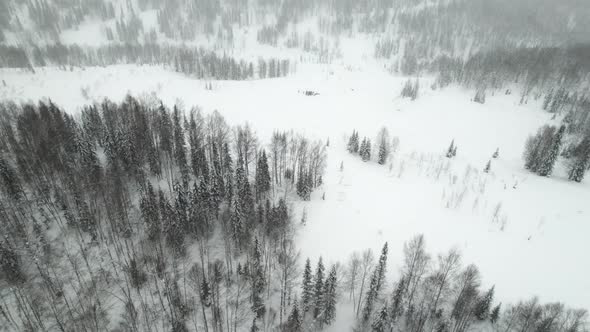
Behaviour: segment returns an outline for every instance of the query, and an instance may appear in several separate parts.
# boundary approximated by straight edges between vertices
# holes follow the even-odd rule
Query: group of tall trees
[[[288,59],[259,59],[256,68],[254,63],[236,59],[225,54],[221,56],[214,52],[203,49],[161,44],[116,44],[92,48],[75,45],[65,45],[59,44],[33,48],[30,52],[26,48],[11,46],[0,46],[0,67],[24,68],[34,70],[34,67],[52,65],[65,67],[76,66],[102,66],[128,63],[158,65],[167,65],[176,71],[200,78],[209,78],[227,80],[241,80],[271,77],[269,78],[287,76],[293,68]]]
[[[417,79],[413,84],[411,80],[408,80],[404,85],[401,92],[401,97],[409,98],[413,100],[417,99],[419,91],[419,82]]]
[[[385,165],[388,161],[391,155],[396,152],[399,144],[399,139],[396,137],[391,138],[387,129],[384,127],[379,130],[376,140],[377,146],[375,147],[376,151],[376,160],[378,164]],[[352,154],[358,154],[364,162],[371,160],[372,151],[371,140],[365,136],[359,143],[359,133],[354,129],[353,132],[349,138],[347,145],[347,151]]]
[[[551,1],[518,0],[514,2],[477,0],[469,2],[461,1],[437,1],[427,6],[421,6],[412,0],[389,2],[372,1],[339,3],[308,0],[304,1],[265,1],[179,0],[171,2],[144,0],[135,2],[82,0],[73,3],[58,1],[28,1],[22,4],[12,0],[3,2],[4,15],[0,14],[0,29],[17,37],[18,43],[33,48],[38,33],[46,42],[37,44],[60,45],[60,30],[78,28],[84,21],[95,19],[103,20],[108,40],[114,45],[118,42],[135,44],[154,43],[163,35],[168,41],[194,41],[203,36],[208,40],[215,39],[210,46],[230,52],[234,49],[236,30],[257,27],[256,36],[260,43],[278,46],[296,47],[313,54],[314,61],[329,62],[340,55],[339,39],[361,33],[371,33],[376,35],[374,56],[384,60],[391,70],[409,75],[438,74],[437,85],[444,86],[454,82],[481,90],[502,88],[506,84],[518,83],[523,87],[522,101],[559,85],[587,92],[590,67],[588,59],[590,41],[588,37],[590,10],[577,2],[555,4]],[[145,26],[141,13],[148,10],[155,10],[157,18],[155,26]],[[492,14],[503,18],[502,23],[489,19]],[[309,29],[309,20],[317,24],[318,29]],[[530,21],[520,19],[534,11]],[[175,58],[168,56],[166,62],[173,65]],[[411,87],[405,95],[414,96]],[[22,22],[33,22],[33,26],[22,25]],[[119,55],[118,61],[124,61],[124,55]],[[0,49],[0,55],[10,49]],[[482,101],[480,94],[475,100]]]
[[[197,109],[186,112],[176,105],[170,110],[157,100],[141,101],[129,96],[120,105],[106,99],[100,104],[85,106],[77,116],[70,115],[50,101],[20,105],[4,102],[0,107],[0,226],[1,306],[0,325],[10,330],[97,330],[118,328],[126,330],[188,330],[239,331],[246,327],[268,328],[286,323],[297,276],[297,251],[293,242],[294,231],[288,194],[299,176],[291,167],[305,169],[317,182],[324,170],[325,151],[299,134],[275,132],[278,139],[267,145],[260,143],[253,128],[247,125],[230,128],[218,112],[205,116]],[[278,292],[282,301],[277,304],[270,301]]]
[[[586,134],[580,139],[576,139],[576,136],[572,136],[573,141],[566,145],[565,144],[567,129],[567,125],[563,124],[558,127],[546,125],[538,129],[537,133],[527,139],[524,152],[525,168],[542,176],[549,176],[551,175],[560,156],[566,159],[567,175],[570,180],[578,182],[582,181],[586,172],[590,167],[590,134]]]
[[[503,331],[582,331],[586,329],[587,312],[583,310],[569,309],[560,303],[540,304],[537,298],[514,305],[503,305],[494,299],[494,287],[483,287],[480,273],[475,265],[462,266],[460,254],[455,248],[433,258],[426,250],[426,243],[423,235],[418,235],[404,244],[402,265],[395,281],[388,283],[389,274],[386,273],[388,247],[387,242],[383,247],[379,260],[375,263],[372,252],[368,250],[362,253],[355,252],[349,259],[343,272],[344,287],[355,308],[358,331],[480,331],[489,329]]]
[[[311,262],[309,258],[306,260],[301,282],[301,295],[298,306],[293,307],[290,318],[298,314],[297,324],[290,324],[286,330],[290,332],[305,331],[315,328],[320,330],[324,327],[330,325],[334,320],[336,316],[336,305],[338,298],[338,293],[339,286],[338,273],[336,265],[332,265],[327,271],[320,256],[314,273],[312,273]]]
[[[530,136],[526,142],[524,155],[525,161],[525,168],[542,176],[550,176],[552,173],[556,162],[559,156],[560,150],[562,146],[565,132],[565,125],[561,125],[558,129],[554,126],[545,125],[539,129],[535,136]]]

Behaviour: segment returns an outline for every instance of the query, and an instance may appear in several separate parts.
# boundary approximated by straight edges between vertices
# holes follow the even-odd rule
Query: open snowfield
[[[352,252],[370,247],[377,254],[385,241],[389,242],[389,282],[397,277],[404,242],[416,234],[424,233],[430,254],[442,253],[455,246],[462,250],[464,265],[475,261],[483,274],[485,288],[495,283],[497,298],[505,302],[512,302],[538,294],[542,301],[563,301],[574,307],[590,308],[590,262],[579,259],[590,250],[590,179],[580,183],[568,182],[560,168],[552,178],[539,177],[524,170],[521,155],[526,137],[544,123],[551,122],[550,115],[540,109],[540,101],[530,100],[527,105],[519,105],[519,93],[488,95],[485,105],[470,102],[474,92],[452,87],[440,91],[430,89],[431,80],[422,78],[420,96],[415,102],[397,97],[407,77],[394,77],[375,65],[356,68],[339,66],[299,64],[296,74],[285,78],[236,82],[213,81],[213,90],[205,90],[206,83],[157,67],[131,65],[63,71],[53,68],[38,69],[36,74],[13,70],[0,70],[0,99],[35,100],[46,96],[68,111],[75,112],[79,106],[108,97],[119,101],[128,93],[135,95],[154,94],[169,106],[181,99],[186,109],[198,105],[206,113],[217,109],[232,125],[249,121],[265,143],[274,129],[293,129],[318,139],[330,139],[327,168],[323,188],[316,190],[310,202],[301,203],[294,207],[297,214],[307,212],[307,223],[299,232],[299,244],[303,258],[310,256],[315,262],[320,254],[328,262],[345,261]],[[346,137],[356,128],[360,135],[374,139],[382,125],[400,139],[400,146],[390,165],[381,166],[373,161],[366,163],[346,152]],[[457,157],[451,160],[444,158],[444,152],[453,138],[458,146]],[[496,148],[500,148],[500,157],[492,162],[492,171],[487,175],[482,170]],[[299,90],[315,90],[321,94],[313,97],[304,96]]]

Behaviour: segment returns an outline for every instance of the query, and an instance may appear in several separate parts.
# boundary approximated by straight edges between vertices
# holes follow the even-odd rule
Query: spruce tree
[[[386,303],[382,308],[371,325],[372,331],[377,332],[384,332],[389,331],[388,327],[389,315],[389,310]]]
[[[403,276],[398,283],[392,297],[392,302],[390,310],[390,317],[392,324],[396,321],[398,317],[400,317],[403,311],[403,298],[406,288],[406,280]]]
[[[332,265],[332,267],[324,285],[324,299],[323,304],[324,306],[322,318],[322,323],[326,325],[330,325],[335,318],[336,313],[337,291],[337,274],[336,267]]]
[[[314,294],[312,277],[313,279],[311,268],[311,263],[309,258],[307,258],[303,274],[302,287],[302,299],[301,297],[302,305],[302,309],[304,314],[309,310],[312,304]]]
[[[263,149],[258,160],[257,165],[255,178],[256,184],[256,197],[259,201],[263,196],[265,194],[270,190],[271,181],[268,163],[266,153]]]
[[[583,179],[586,171],[590,165],[590,136],[588,136],[575,148],[575,155],[570,163],[570,168],[568,174],[568,179],[577,182],[581,182]]]
[[[454,141],[453,139],[448,149],[447,150],[446,157],[448,158],[452,158],[455,154],[455,148]]]
[[[387,161],[388,153],[387,142],[384,140],[383,139],[380,143],[379,147],[378,156],[378,162],[380,165],[384,165]]]
[[[491,169],[491,160],[489,160],[486,165],[483,171],[486,173],[489,173]]]
[[[182,126],[181,115],[180,111],[175,104],[173,115],[173,130],[174,146],[174,150],[175,160],[182,174],[188,174],[188,169],[186,156],[184,130]]]
[[[474,309],[474,315],[478,320],[482,321],[487,319],[489,315],[494,294],[494,286],[492,286],[477,302]]]
[[[352,147],[353,149],[352,153],[358,153],[359,151],[359,136],[358,132],[355,131],[353,134],[354,138]]]
[[[548,151],[544,155],[540,166],[538,170],[538,174],[542,176],[551,176],[555,163],[557,159],[562,142],[563,136],[565,131],[565,127],[563,124],[552,138],[551,144]]]
[[[371,158],[371,143],[369,139],[365,137],[362,142],[359,153],[363,161],[369,161]]]
[[[377,300],[384,281],[386,270],[386,266],[388,250],[388,245],[389,244],[385,243],[377,266],[375,268],[372,275],[371,280],[367,294],[365,300],[365,305],[363,309],[363,322],[367,323],[370,321],[373,311],[375,305]]]
[[[252,266],[251,270],[252,274],[252,309],[258,319],[262,318],[266,311],[263,296],[265,285],[265,276],[262,264],[262,255],[258,238],[255,238],[254,243],[254,247],[252,257]]]
[[[496,306],[495,306],[490,315],[490,321],[493,325],[494,324],[498,321],[501,307],[501,303]]]
[[[322,261],[322,257],[320,257],[316,270],[315,276],[314,287],[314,308],[313,315],[314,319],[318,318],[323,309],[324,293],[324,266]]]
[[[499,148],[497,148],[494,153],[493,152],[492,158],[497,159],[499,156]]]
[[[292,308],[287,320],[287,324],[286,328],[287,332],[300,332],[303,330],[302,323],[302,318],[299,309],[297,301],[295,301]]]
[[[347,146],[347,149],[349,153],[355,153],[355,144],[358,145],[356,134],[356,130],[355,132],[354,129],[350,137],[349,138]]]

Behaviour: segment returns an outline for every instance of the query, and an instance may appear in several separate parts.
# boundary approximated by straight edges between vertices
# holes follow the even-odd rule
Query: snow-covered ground
[[[274,129],[294,129],[318,139],[330,139],[327,168],[323,187],[315,192],[312,200],[293,207],[298,214],[307,211],[307,222],[298,235],[302,256],[316,260],[321,254],[327,262],[344,261],[354,251],[371,247],[377,254],[385,241],[390,242],[389,281],[398,276],[403,244],[416,234],[425,233],[428,250],[435,255],[456,246],[462,250],[464,264],[475,263],[482,271],[484,286],[496,285],[497,300],[511,302],[538,294],[542,301],[563,301],[573,307],[590,308],[590,264],[583,257],[590,249],[587,238],[590,233],[590,180],[579,183],[568,182],[560,168],[552,178],[539,177],[524,170],[521,155],[526,137],[544,123],[551,122],[550,115],[540,110],[540,101],[531,101],[526,105],[519,105],[519,94],[488,96],[485,105],[470,102],[474,92],[452,87],[441,90],[430,90],[431,79],[422,79],[420,97],[414,102],[398,97],[402,86],[408,78],[391,76],[378,66],[368,65],[359,67],[299,64],[297,74],[284,78],[238,82],[213,81],[213,90],[205,90],[206,83],[156,67],[130,65],[62,71],[55,68],[38,69],[36,74],[13,70],[0,70],[0,99],[36,100],[45,96],[72,113],[81,105],[107,97],[120,101],[128,92],[134,95],[156,95],[169,105],[181,99],[187,109],[197,104],[205,112],[219,110],[232,125],[249,121],[265,143]],[[373,162],[366,163],[346,152],[346,136],[355,129],[372,140],[383,126],[400,139],[400,148],[390,165],[381,166]],[[444,152],[453,138],[458,147],[457,157],[451,160],[444,158]],[[487,175],[482,170],[496,148],[500,148],[500,157],[492,161],[492,171]],[[300,90],[311,90],[321,93],[313,97],[304,96]]]

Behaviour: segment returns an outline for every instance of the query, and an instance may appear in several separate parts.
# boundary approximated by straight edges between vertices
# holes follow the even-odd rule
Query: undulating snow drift
[[[490,93],[484,105],[472,102],[473,92],[453,87],[432,91],[430,79],[422,79],[418,100],[401,99],[399,93],[407,77],[394,77],[377,66],[354,68],[348,66],[299,64],[297,74],[285,78],[238,82],[212,81],[212,90],[204,89],[208,82],[196,80],[156,67],[130,65],[62,71],[56,68],[38,68],[36,74],[13,70],[1,70],[0,99],[36,100],[45,96],[71,112],[81,105],[107,97],[120,101],[127,93],[137,96],[160,98],[166,103],[182,102],[185,108],[199,106],[204,112],[219,111],[233,124],[250,122],[265,142],[274,129],[295,129],[315,138],[329,140],[327,168],[323,186],[315,191],[310,202],[302,202],[293,207],[298,215],[306,214],[306,222],[298,234],[302,256],[316,260],[321,254],[326,262],[344,261],[354,251],[371,247],[377,254],[385,241],[389,242],[389,282],[397,277],[404,242],[416,234],[424,233],[430,253],[441,253],[455,246],[462,251],[464,263],[476,263],[484,276],[484,286],[496,285],[497,300],[511,302],[538,294],[542,301],[563,301],[573,307],[590,308],[590,264],[580,258],[590,247],[586,238],[590,232],[590,184],[569,182],[560,168],[550,179],[524,171],[521,155],[526,137],[544,123],[558,121],[540,109],[540,101],[531,101],[526,105],[519,105],[518,94]],[[366,162],[346,151],[347,136],[355,129],[373,140],[382,126],[400,139],[399,149],[385,166],[374,161]],[[444,153],[453,138],[458,148],[454,159],[445,158]],[[492,160],[490,173],[482,172],[488,160]],[[344,305],[338,316],[346,316],[349,309]],[[304,90],[318,92],[317,96],[305,96]],[[501,151],[498,159],[491,157],[497,147]],[[332,330],[343,327],[337,323]]]

